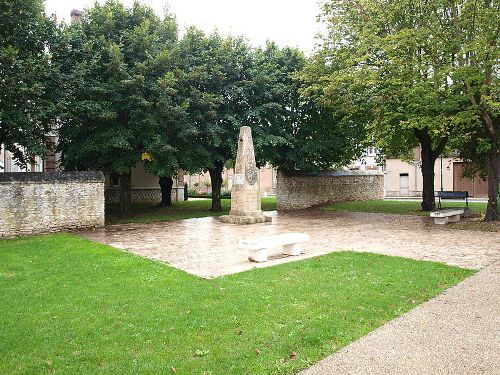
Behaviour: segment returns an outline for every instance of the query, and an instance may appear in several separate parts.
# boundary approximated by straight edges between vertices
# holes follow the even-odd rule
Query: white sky
[[[297,47],[306,52],[312,52],[315,42],[315,36],[320,30],[320,24],[316,22],[320,8],[316,0],[142,0],[159,14],[163,14],[163,9],[169,4],[170,9],[176,16],[182,33],[187,26],[194,25],[207,32],[217,28],[222,34],[243,35],[254,45],[263,45],[267,39],[272,40],[283,46],[287,45]],[[46,10],[48,14],[56,14],[58,19],[69,21],[71,9],[77,9],[81,10],[92,5],[95,0],[46,0]],[[131,5],[134,0],[120,0],[127,5]],[[104,0],[97,1],[103,4]]]

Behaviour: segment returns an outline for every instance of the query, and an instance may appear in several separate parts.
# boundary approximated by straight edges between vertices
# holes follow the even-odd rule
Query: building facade
[[[413,155],[413,160],[407,162],[394,158],[386,158],[385,163],[385,197],[422,197],[423,181],[420,165],[421,163],[420,148],[415,148]],[[488,197],[488,183],[479,176],[469,179],[462,176],[464,168],[463,161],[455,157],[443,157],[437,159],[435,163],[434,170],[435,178],[434,183],[434,187],[436,191],[442,190],[447,191],[467,191],[471,197],[480,198]]]
[[[365,149],[360,157],[352,162],[348,167],[349,170],[370,171],[384,171],[384,166],[381,159],[381,152],[375,146],[370,146]]]
[[[143,162],[139,162],[131,171],[131,199],[132,203],[149,204],[158,204],[161,200],[161,192],[159,184],[159,178],[145,171]],[[105,195],[107,204],[115,204],[119,203],[119,180],[117,175],[111,174],[105,174]],[[178,176],[173,179],[172,196],[172,201],[184,201],[184,173],[179,171]]]
[[[386,197],[421,197],[423,182],[422,183],[420,148],[415,148],[412,161],[407,162],[394,158],[385,158],[385,164],[381,165],[380,160],[380,153],[375,147],[368,147],[362,156],[351,164],[347,169],[365,171],[381,171],[385,173],[384,193]],[[484,198],[488,193],[488,182],[477,176],[470,180],[463,177],[464,163],[456,157],[444,157],[436,159],[435,168],[435,190],[456,191],[468,191],[471,197]],[[144,164],[140,162],[131,170],[131,197],[133,203],[155,204],[161,202],[161,192],[158,181],[158,177],[147,173],[144,168]],[[34,162],[24,168],[16,164],[10,152],[0,146],[0,172],[53,172],[60,171],[59,162],[59,155],[53,151],[49,151],[44,158],[35,157]],[[211,185],[209,173],[184,176],[184,172],[180,171],[174,179],[172,194],[172,201],[184,201],[184,183],[188,183],[188,191],[200,194],[211,194]],[[271,196],[276,194],[277,182],[277,172],[272,167],[268,166],[259,169],[261,196]],[[106,204],[118,203],[119,194],[118,175],[106,174],[105,179],[105,188]],[[234,171],[229,168],[223,170],[223,182],[222,193],[229,193],[232,187]],[[58,140],[54,135],[48,138],[55,144]]]

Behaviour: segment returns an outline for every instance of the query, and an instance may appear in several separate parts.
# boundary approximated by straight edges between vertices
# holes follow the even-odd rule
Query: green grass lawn
[[[106,220],[108,224],[117,223],[124,223],[139,222],[143,223],[168,221],[210,216],[218,216],[228,214],[230,207],[230,199],[221,199],[223,211],[219,212],[214,212],[210,211],[211,203],[211,199],[204,199],[202,200],[191,200],[179,202],[174,202],[173,206],[160,208],[152,205],[137,205],[133,206],[133,216],[126,219],[119,218],[117,206],[113,206],[107,207],[106,216]],[[262,210],[267,211],[276,210],[276,198],[261,198]]]
[[[361,212],[382,213],[411,215],[418,215],[429,216],[429,212],[421,211],[420,200],[410,201],[382,200],[371,200],[367,201],[341,202],[324,208],[325,210],[332,211],[348,211]],[[469,202],[469,207],[473,212],[486,213],[486,202]],[[465,207],[465,203],[458,202],[442,201],[442,207]]]
[[[201,279],[168,266],[68,234],[53,235],[0,241],[0,374],[30,374],[34,373],[77,374],[292,374],[351,342],[469,276],[472,271],[435,263],[365,253],[343,252],[208,280]]]

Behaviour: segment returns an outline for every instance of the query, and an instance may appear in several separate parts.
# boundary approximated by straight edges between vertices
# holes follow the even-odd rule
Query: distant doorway
[[[400,176],[400,190],[399,195],[402,196],[409,196],[409,177],[408,173],[401,173]]]

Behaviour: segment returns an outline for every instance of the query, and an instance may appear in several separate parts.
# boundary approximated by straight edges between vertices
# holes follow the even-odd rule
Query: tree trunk
[[[421,157],[421,169],[423,181],[422,197],[422,201],[421,206],[423,211],[431,211],[435,209],[435,199],[434,182],[435,178],[434,167],[436,158],[434,158],[430,149],[422,146]]]
[[[432,140],[427,130],[415,129],[415,133],[421,145],[421,169],[423,185],[422,194],[422,201],[421,206],[423,211],[431,211],[435,209],[435,202],[434,181],[435,177],[434,170],[434,166],[437,156],[432,149]]]
[[[428,129],[424,128],[425,129],[414,129],[414,132],[421,146],[421,167],[423,183],[422,196],[422,204],[421,202],[422,211],[431,211],[435,209],[435,192],[434,187],[435,175],[434,170],[435,162],[440,154],[443,152],[448,141],[448,137],[442,137],[434,150],[433,147],[433,141]]]
[[[119,179],[120,197],[119,196],[120,214],[123,219],[124,218],[130,217],[131,211],[131,176],[130,172],[126,174],[119,175]]]
[[[222,174],[224,163],[220,161],[218,161],[214,164],[214,168],[209,169],[209,173],[211,178],[212,192],[212,202],[211,211],[222,211],[221,200],[221,190],[223,179]]]
[[[500,221],[499,196],[500,172],[500,152],[495,149],[489,154],[487,161],[488,165],[488,203],[485,221]]]
[[[171,176],[163,176],[159,177],[159,183],[161,190],[161,202],[159,203],[159,207],[173,206],[172,205],[172,194],[173,180]]]

